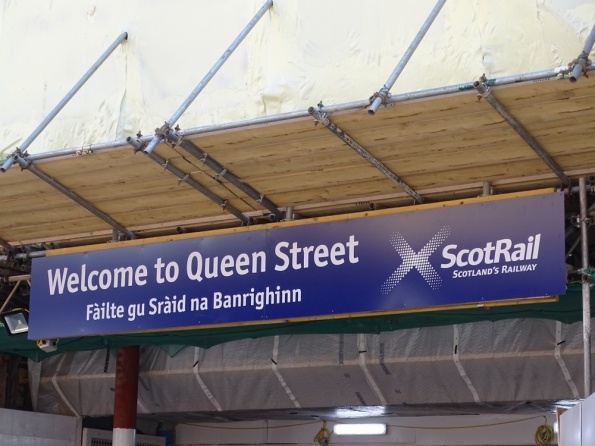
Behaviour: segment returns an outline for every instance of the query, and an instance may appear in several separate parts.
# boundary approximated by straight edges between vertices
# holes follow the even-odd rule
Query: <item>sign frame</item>
[[[434,209],[497,201],[548,194],[556,192],[554,188],[553,188],[473,198],[387,209],[282,222],[271,223],[266,225],[233,228],[150,238],[108,243],[101,245],[84,246],[47,251],[46,257],[51,257],[71,254],[92,252],[127,247],[149,245],[165,242],[207,238],[229,234],[244,234],[256,231],[261,231],[348,220]],[[152,328],[100,334],[107,335],[189,330],[213,328],[224,328],[257,325],[352,318],[353,317],[379,316],[408,313],[418,313],[462,309],[503,306],[535,303],[558,302],[558,296],[536,296],[510,299],[471,302],[441,305],[402,308],[310,316],[286,317],[282,318],[229,322],[160,328]],[[62,336],[67,337],[97,335],[97,333]]]

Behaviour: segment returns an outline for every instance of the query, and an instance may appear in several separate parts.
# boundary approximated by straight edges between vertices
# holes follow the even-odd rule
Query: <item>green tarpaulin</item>
[[[0,352],[18,354],[37,361],[52,355],[66,352],[121,347],[133,345],[148,345],[163,346],[167,345],[209,347],[234,340],[279,335],[302,334],[379,333],[384,331],[458,324],[519,318],[536,318],[556,320],[566,324],[582,321],[582,297],[580,285],[569,285],[567,294],[560,297],[560,302],[475,308],[460,310],[431,311],[427,312],[389,315],[356,317],[341,319],[216,328],[184,330],[117,335],[68,338],[59,340],[57,351],[51,354],[45,353],[39,349],[34,341],[27,340],[26,335],[9,337],[4,330],[0,332]],[[593,304],[591,312],[595,311]]]

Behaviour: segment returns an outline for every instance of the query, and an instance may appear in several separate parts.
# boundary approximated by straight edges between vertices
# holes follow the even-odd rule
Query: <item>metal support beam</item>
[[[492,191],[491,185],[489,181],[484,181],[486,182],[483,182],[482,192],[482,196],[488,196],[492,195],[493,192]]]
[[[120,44],[122,42],[127,39],[128,35],[125,31],[116,39],[84,75],[66,95],[54,108],[22,144],[18,147],[23,155],[31,144],[78,91]],[[12,158],[8,158],[5,164],[0,170],[4,172],[12,165],[15,160]]]
[[[186,173],[172,165],[166,160],[153,152],[147,154],[149,158],[161,165],[166,170],[173,174],[182,182],[184,182],[208,198],[219,206],[239,219],[248,226],[254,222],[253,218],[246,215],[227,202],[227,200],[223,200],[204,186],[192,178]],[[140,150],[143,148],[143,144],[137,139],[129,137],[128,136],[127,141],[136,150]],[[158,142],[164,142],[162,139]]]
[[[169,119],[160,130],[165,131],[173,126],[217,72],[252,29],[266,12],[273,4],[273,0],[267,0],[257,13],[223,54],[211,69]],[[163,136],[157,133],[148,145],[144,149],[144,153],[149,154],[156,148]]]
[[[410,45],[402,57],[400,61],[387,81],[380,90],[379,92],[374,94],[371,99],[374,98],[368,110],[369,115],[374,115],[377,111],[381,104],[385,104],[389,96],[389,92],[392,87],[398,78],[430,27],[442,8],[446,1],[447,0],[439,0]]]
[[[322,111],[311,106],[308,111],[317,121],[319,123],[323,125],[353,149],[361,156],[365,159],[388,178],[400,187],[418,203],[424,203],[425,199],[404,182],[401,178],[392,172],[371,154],[328,119],[327,115]]]
[[[281,123],[286,121],[308,117],[307,109],[243,120],[190,128],[186,128],[183,132],[186,137],[208,134],[216,132],[238,129],[242,129],[274,123]],[[94,154],[117,148],[127,147],[127,143],[125,139],[118,140],[89,144],[29,155],[29,159],[33,161],[45,160],[68,156],[77,156],[89,150]],[[473,83],[464,83],[389,96],[387,104],[394,104],[445,95],[456,94],[474,89]],[[490,79],[486,82],[491,86],[502,86],[529,82],[541,80],[566,77],[569,71],[568,64],[564,66],[535,72]],[[327,113],[331,113],[360,110],[369,105],[368,99],[326,106],[323,108]],[[141,137],[142,142],[149,142],[153,137]],[[589,66],[587,71],[595,71],[595,66]]]
[[[279,209],[277,205],[250,185],[243,182],[234,174],[227,169],[216,160],[210,156],[199,147],[190,141],[184,139],[173,130],[169,130],[165,132],[166,138],[170,141],[177,144],[191,155],[215,172],[216,178],[223,178],[231,184],[243,192],[256,202],[270,211],[274,214],[277,220],[282,220],[284,215]]]
[[[1,237],[0,239],[0,246],[1,246],[7,250],[7,251],[12,252],[14,251],[14,247],[3,239]]]
[[[583,324],[584,362],[584,383],[585,399],[591,395],[591,319],[590,296],[590,281],[592,281],[592,277],[590,273],[588,237],[589,220],[587,214],[587,204],[586,181],[582,176],[579,180],[580,214],[581,238],[582,264],[583,277],[582,284]]]
[[[29,160],[24,156],[20,154],[20,150],[16,149],[14,159],[22,169],[25,169],[35,175],[43,181],[50,185],[69,198],[105,222],[112,227],[125,234],[132,239],[136,238],[135,234],[116,221],[112,218],[95,207],[68,189],[60,183],[48,175],[41,171]]]
[[[3,304],[0,308],[0,312],[1,314],[8,305],[10,301],[16,292],[18,288],[20,285],[21,281],[17,281],[17,282],[14,286],[9,295]]]
[[[26,260],[36,258],[45,257],[46,255],[46,251],[42,250],[40,251],[35,251],[19,253],[13,255],[0,255],[0,262],[4,262],[9,260],[12,258],[19,260]]]
[[[570,65],[572,67],[572,71],[569,79],[572,84],[577,81],[579,77],[588,71],[588,67],[592,64],[589,58],[589,55],[595,43],[595,25],[594,25],[589,36],[586,41],[583,49],[581,53]]]
[[[570,186],[570,180],[561,168],[539,144],[514,117],[511,116],[508,112],[491,93],[491,88],[489,87],[483,82],[475,81],[474,86],[475,88],[482,96],[502,117],[536,153],[544,162],[560,179],[566,186]]]

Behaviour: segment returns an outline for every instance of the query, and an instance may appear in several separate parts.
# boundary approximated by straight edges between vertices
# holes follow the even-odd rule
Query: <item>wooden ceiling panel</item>
[[[505,185],[506,189],[539,187],[559,183],[550,170],[485,100],[478,100],[474,90],[458,94],[396,104],[371,118],[364,109],[332,115],[331,119],[386,166],[430,200],[469,194],[486,180]],[[241,179],[280,206],[295,206],[316,213],[331,213],[375,197],[405,206],[413,201],[400,188],[324,127],[308,118],[191,137],[192,141]],[[193,225],[240,224],[237,219],[185,183],[178,185],[178,178],[147,157],[125,148],[37,162],[38,168],[125,226],[148,232],[155,229],[175,231],[175,226],[189,222]],[[523,125],[564,170],[595,173],[595,153],[590,144],[595,128],[595,80],[582,79],[574,85],[564,81],[538,82],[493,89],[494,95]],[[63,238],[109,236],[111,227],[31,174],[14,167],[0,177],[0,236],[10,241],[59,239]],[[257,203],[179,147],[160,144],[154,152],[242,212],[266,211]]]

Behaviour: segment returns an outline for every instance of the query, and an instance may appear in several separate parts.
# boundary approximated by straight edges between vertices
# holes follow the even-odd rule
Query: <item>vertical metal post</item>
[[[26,150],[35,139],[37,137],[78,91],[110,55],[121,42],[127,39],[128,34],[125,32],[120,35],[100,57],[58,104],[54,108],[23,143],[19,147],[19,148],[23,154]]]
[[[294,220],[293,210],[293,206],[287,206],[285,212],[285,216],[284,220],[286,221],[290,221]]]
[[[485,181],[484,183],[483,181],[483,191],[482,196],[487,196],[492,195],[492,191],[490,182],[489,181]]]
[[[591,331],[590,292],[590,284],[588,280],[590,276],[589,259],[588,232],[587,202],[586,185],[586,179],[583,177],[579,179],[580,214],[581,236],[582,265],[583,273],[582,289],[583,307],[583,333],[584,355],[584,381],[585,399],[591,395]]]
[[[267,0],[258,12],[232,43],[206,75],[166,123],[166,128],[173,126],[176,122],[192,103],[195,99],[243,40],[248,34],[260,19],[273,4],[273,0]],[[143,151],[147,154],[152,152],[161,140],[160,136],[156,135]]]
[[[573,67],[571,75],[569,79],[571,83],[576,82],[590,63],[589,59],[589,55],[595,43],[595,25],[594,25],[589,36],[586,41],[582,52],[574,62],[574,67]]]
[[[404,54],[393,72],[387,81],[378,93],[378,95],[374,100],[368,110],[369,115],[374,115],[377,111],[381,104],[385,102],[388,97],[388,93],[407,64],[413,53],[420,43],[447,0],[439,0],[410,45]]]
[[[135,446],[136,440],[137,405],[138,391],[139,360],[140,352],[139,345],[130,347],[119,348],[117,352],[115,385],[114,408],[113,431],[113,446]]]

